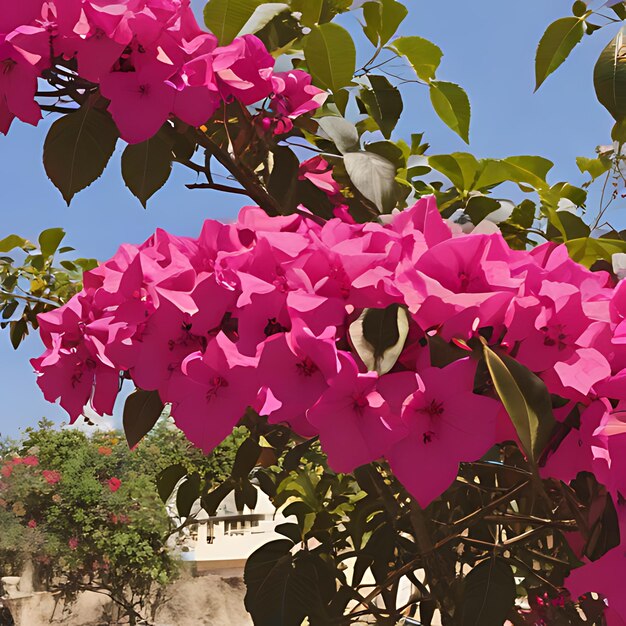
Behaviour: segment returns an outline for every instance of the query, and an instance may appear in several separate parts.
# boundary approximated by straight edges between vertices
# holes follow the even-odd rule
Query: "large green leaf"
[[[8,252],[16,248],[22,248],[26,246],[31,246],[32,244],[25,239],[17,235],[13,234],[6,237],[0,241],[0,252]]]
[[[409,332],[409,319],[406,310],[395,303],[384,309],[365,309],[358,319],[349,326],[349,334],[351,342],[355,350],[369,371],[375,371],[381,376],[390,371],[397,361],[404,347]]]
[[[128,444],[131,449],[135,447],[141,440],[144,436],[150,432],[163,412],[164,406],[157,391],[146,391],[137,389],[129,395],[125,402],[123,414],[123,428]]]
[[[43,162],[47,175],[60,192],[68,205],[76,193],[87,187],[101,176],[114,151],[119,134],[118,129],[109,114],[92,108],[89,102],[78,110],[56,120],[49,130],[44,145]]]
[[[199,474],[195,473],[190,475],[180,484],[176,496],[176,506],[179,517],[184,518],[189,517],[194,504],[200,497],[200,486],[201,480]]]
[[[178,483],[183,477],[187,475],[187,470],[182,464],[176,464],[166,468],[159,473],[156,480],[158,493],[162,501],[166,503]]]
[[[469,99],[465,91],[458,85],[453,83],[441,81],[432,81],[430,84],[430,95],[432,104],[435,111],[442,121],[461,137],[467,143],[469,143],[469,134],[471,113],[471,109]]]
[[[382,212],[391,210],[396,202],[396,187],[395,178],[397,170],[396,166],[384,157],[368,151],[351,152],[344,155],[344,164],[349,177],[356,188],[363,196],[369,200]]]
[[[228,44],[236,37],[252,16],[261,0],[209,0],[204,9],[204,20],[206,25],[212,33],[216,35],[221,46]]]
[[[434,78],[442,57],[443,53],[439,47],[428,40],[422,38],[417,36],[408,36],[395,39],[391,47],[400,55],[405,56],[413,68],[418,77],[424,81],[429,83]]]
[[[582,237],[584,238],[572,239],[566,242],[567,247],[570,255],[573,260],[590,268],[597,260],[605,260],[610,262],[614,253],[626,253],[626,242],[618,239],[598,239],[590,237]]]
[[[257,33],[263,29],[279,15],[289,10],[289,5],[284,3],[276,2],[269,2],[258,5],[250,18],[239,31],[237,35],[240,36]]]
[[[306,616],[311,624],[330,624],[331,620],[325,607],[336,592],[335,581],[329,569],[318,555],[305,551],[301,551],[292,556],[293,541],[285,539],[273,541],[256,550],[247,560],[244,573],[244,579],[247,589],[245,604],[253,619],[255,626],[301,626]]]
[[[592,181],[596,179],[610,170],[612,166],[611,160],[607,157],[589,158],[580,156],[576,158],[576,162],[579,169],[582,173],[588,173],[591,177]]]
[[[312,27],[310,33],[303,39],[303,47],[307,66],[316,84],[321,87],[329,89],[335,92],[351,83],[356,67],[356,50],[351,35],[343,27],[333,23],[328,23]]]
[[[431,167],[445,175],[459,191],[468,191],[474,189],[474,183],[481,169],[481,165],[474,156],[468,153],[454,153],[447,155],[435,155],[428,158],[428,162]]]
[[[485,360],[497,392],[514,425],[529,462],[536,464],[549,440],[556,422],[552,410],[551,396],[544,382],[532,372],[508,355],[498,354],[485,345],[484,350]]]
[[[365,21],[364,32],[374,46],[384,46],[393,36],[397,32],[398,28],[408,14],[407,8],[401,3],[394,0],[372,0],[363,4],[363,12]]]
[[[553,22],[546,30],[538,46],[535,63],[536,85],[535,89],[538,89],[548,76],[556,70],[566,59],[575,46],[581,41],[585,31],[584,19],[576,17],[566,17]]]
[[[128,145],[123,152],[121,161],[122,173],[125,184],[140,201],[145,208],[149,198],[161,188],[168,180],[172,170],[173,152],[173,140],[167,133],[159,132],[147,141],[137,144]]]
[[[551,161],[542,157],[534,156],[514,156],[499,160],[491,159],[486,161],[484,168],[475,184],[475,189],[484,189],[508,181],[523,185],[530,185],[537,189],[547,188],[546,178],[553,165]]]
[[[42,255],[47,258],[54,255],[65,236],[65,231],[61,228],[49,228],[40,233],[38,240],[39,245]]]
[[[311,27],[319,23],[323,12],[325,2],[322,0],[292,0],[291,4],[293,10],[301,13],[300,23],[304,26]]]
[[[463,594],[461,605],[462,619],[462,626],[502,626],[515,603],[516,595],[516,587],[513,572],[510,566],[502,559],[495,557],[481,562],[473,568],[465,578]]]
[[[594,84],[597,97],[600,102],[618,122],[626,118],[626,42],[624,38],[626,27],[624,27],[602,52],[595,66],[594,73]]]
[[[343,154],[358,151],[360,146],[359,139],[359,135],[356,126],[351,122],[342,117],[336,116],[326,116],[316,120],[324,133],[332,140],[339,151]]]
[[[359,97],[364,104],[369,114],[375,121],[385,138],[389,139],[398,122],[403,110],[403,100],[400,91],[390,83],[386,76],[370,75],[369,79],[372,89],[363,88],[360,92]]]

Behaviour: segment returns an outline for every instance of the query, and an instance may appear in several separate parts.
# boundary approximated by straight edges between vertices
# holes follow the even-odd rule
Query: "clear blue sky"
[[[593,156],[595,145],[610,143],[611,119],[593,95],[592,70],[598,55],[616,29],[607,30],[586,39],[569,61],[534,95],[534,51],[543,32],[551,21],[569,14],[572,0],[532,0],[525,2],[494,0],[447,0],[443,2],[408,0],[410,15],[400,31],[404,35],[421,35],[440,45],[445,54],[438,77],[463,84],[469,94],[473,111],[470,150],[481,157],[501,157],[513,154],[539,154],[556,162],[551,181],[567,180],[579,184],[584,180],[575,166],[575,156]],[[122,242],[143,242],[158,226],[180,235],[197,235],[205,218],[233,219],[243,198],[202,191],[188,191],[183,186],[190,178],[186,171],[176,171],[166,187],[155,196],[145,211],[124,187],[119,172],[119,151],[102,178],[76,197],[69,209],[47,179],[41,164],[41,151],[48,123],[44,121],[37,129],[16,122],[7,138],[0,137],[0,184],[3,217],[0,238],[15,232],[33,240],[45,228],[62,225],[68,233],[66,243],[75,247],[80,255],[108,259]],[[16,436],[21,428],[35,424],[43,415],[60,423],[66,418],[58,407],[44,402],[27,359],[42,352],[38,337],[33,337],[15,353],[11,348],[7,333],[0,333],[0,434]],[[432,114],[424,88],[408,88],[405,111],[396,135],[401,136],[424,131],[434,154],[468,148]],[[616,222],[625,202],[620,201],[613,212]],[[354,16],[342,22],[356,30]],[[370,50],[366,48],[361,52],[364,58]]]

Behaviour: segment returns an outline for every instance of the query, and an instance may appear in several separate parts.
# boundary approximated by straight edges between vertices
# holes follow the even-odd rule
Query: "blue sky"
[[[617,29],[606,29],[585,40],[566,63],[534,94],[534,50],[548,23],[570,13],[571,0],[531,0],[524,2],[493,0],[447,0],[443,2],[408,0],[410,14],[399,34],[423,36],[438,44],[445,52],[438,78],[460,83],[467,90],[473,107],[470,151],[481,157],[502,157],[514,154],[539,154],[556,162],[550,182],[567,181],[580,184],[584,181],[575,164],[576,155],[593,156],[596,145],[610,143],[611,118],[595,99],[592,82],[593,65],[599,54]],[[122,242],[143,242],[158,226],[180,235],[197,235],[205,218],[233,219],[243,198],[204,191],[187,191],[183,184],[191,180],[186,171],[178,170],[144,210],[124,187],[119,171],[119,149],[102,178],[76,197],[69,209],[47,178],[41,164],[42,146],[49,122],[44,120],[37,129],[16,122],[7,138],[0,136],[0,187],[3,219],[0,238],[15,232],[33,240],[45,228],[62,225],[68,233],[66,243],[75,247],[80,255],[108,259]],[[45,415],[59,423],[66,419],[59,407],[44,402],[27,359],[42,352],[38,337],[32,337],[15,353],[5,332],[0,334],[0,395],[2,399],[0,434],[13,436]],[[433,154],[468,149],[431,111],[425,88],[413,85],[406,89],[405,110],[396,134],[407,137],[413,132],[425,132]],[[619,215],[625,201],[619,201],[610,216],[619,224],[626,223]],[[351,15],[341,22],[355,32],[359,25]],[[372,51],[363,45],[362,60]]]

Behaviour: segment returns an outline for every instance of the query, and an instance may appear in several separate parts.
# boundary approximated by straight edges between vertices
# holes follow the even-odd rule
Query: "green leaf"
[[[397,170],[396,166],[385,158],[377,154],[365,151],[344,154],[344,164],[349,177],[356,189],[376,206],[380,212],[384,212],[392,209],[396,203],[396,187],[395,178]]]
[[[329,23],[312,27],[310,32],[303,40],[303,49],[308,69],[311,74],[316,85],[335,92],[351,83],[356,67],[356,50],[351,35],[342,27],[333,23]]]
[[[599,157],[594,159],[583,157],[577,157],[576,162],[580,171],[583,173],[588,173],[591,177],[592,181],[597,179],[597,178],[611,169],[612,165],[611,160],[605,157]]]
[[[536,84],[535,90],[537,90],[549,75],[555,71],[566,59],[574,48],[581,40],[585,31],[584,20],[576,17],[566,17],[553,22],[547,29],[541,39],[537,49],[535,64]]]
[[[566,240],[572,240],[589,237],[591,231],[590,228],[580,217],[569,211],[562,210],[557,212],[560,223],[565,232]]]
[[[377,0],[366,2],[363,6],[363,11],[365,22],[364,32],[374,46],[384,46],[393,36],[397,32],[398,28],[408,14],[407,8],[401,3],[394,0]]]
[[[324,0],[292,0],[292,6],[295,11],[299,11],[302,15],[300,22],[303,26],[312,27],[320,22],[320,20],[324,6]]]
[[[542,189],[547,187],[546,177],[554,164],[550,161],[544,158],[536,156],[514,156],[501,160],[487,160],[483,170],[475,184],[475,189],[484,189],[509,181],[524,185],[530,185],[537,189]]]
[[[571,258],[575,261],[587,267],[591,267],[597,260],[605,260],[611,262],[613,253],[626,253],[626,242],[621,240],[613,239],[599,239],[588,237],[578,239],[573,239],[566,242],[567,247]]]
[[[261,453],[261,447],[258,442],[251,438],[249,438],[243,441],[236,454],[232,472],[232,477],[237,479],[240,478],[247,478],[249,474],[256,465]]]
[[[121,163],[123,179],[127,187],[145,208],[148,200],[155,193],[166,183],[171,173],[173,157],[173,138],[164,132],[160,132],[146,141],[138,144],[128,145],[122,155]]]
[[[289,10],[289,5],[284,3],[274,2],[259,4],[253,14],[238,33],[237,36],[242,36],[248,34],[254,34],[259,32],[275,18],[282,13]]]
[[[156,480],[157,482],[157,489],[160,497],[163,502],[166,503],[178,483],[183,477],[187,475],[187,471],[185,467],[179,464],[175,464],[166,468],[159,473]]]
[[[601,104],[606,108],[616,121],[621,122],[626,116],[626,47],[624,37],[626,27],[624,26],[616,36],[602,52],[595,66],[594,73],[594,84],[597,97]]]
[[[316,120],[322,130],[342,154],[358,151],[360,147],[359,136],[355,125],[351,122],[342,117],[336,116],[326,116]]]
[[[217,487],[212,491],[204,495],[201,500],[202,508],[211,516],[215,516],[219,506],[222,502],[234,489],[236,484],[233,480],[229,479]]]
[[[389,139],[398,122],[403,110],[403,100],[400,91],[389,82],[384,76],[370,75],[369,79],[372,89],[363,88],[360,92],[360,98],[364,104],[370,116],[375,120],[383,135],[387,139]]]
[[[236,37],[252,16],[260,3],[259,0],[209,0],[204,9],[204,20],[207,27],[217,38],[220,45],[227,45]]]
[[[465,578],[461,609],[463,617],[462,626],[502,626],[511,610],[515,606],[516,592],[516,586],[512,568],[502,559],[495,557],[481,562],[473,568]]]
[[[474,183],[481,169],[481,165],[474,156],[468,153],[462,153],[458,152],[447,155],[435,155],[428,158],[429,165],[434,169],[445,175],[459,191],[471,191],[474,187]]]
[[[408,36],[396,39],[390,47],[401,56],[405,56],[413,68],[418,77],[425,82],[429,82],[434,79],[437,70],[440,64],[443,53],[439,47],[428,40],[415,36]]]
[[[176,507],[180,518],[188,518],[194,504],[200,496],[200,478],[199,474],[195,473],[188,476],[184,482],[182,482],[178,489],[176,499]]]
[[[485,345],[484,350],[485,359],[496,390],[513,423],[529,462],[536,464],[549,440],[556,422],[553,415],[551,397],[545,384],[539,377],[508,355],[498,354]]]
[[[435,111],[442,121],[455,132],[467,143],[469,143],[469,134],[471,111],[470,103],[467,95],[461,87],[453,83],[441,81],[432,81],[430,84],[430,95],[432,104]]]
[[[46,174],[61,193],[68,205],[76,193],[87,187],[100,177],[114,152],[119,134],[116,126],[109,114],[93,109],[88,102],[75,112],[65,115],[54,122],[47,135],[44,145],[43,161]]]
[[[6,237],[0,241],[0,252],[4,253],[12,250],[16,248],[23,248],[31,243],[27,240],[17,235],[13,234]]]
[[[394,304],[384,309],[365,309],[358,319],[349,326],[349,334],[351,342],[355,350],[369,371],[375,371],[381,376],[391,370],[397,361],[404,347],[409,332],[409,319],[406,310],[398,304]]]
[[[54,255],[65,236],[65,231],[61,228],[51,228],[40,233],[38,241],[41,252],[44,257],[48,258]]]
[[[139,443],[144,436],[150,432],[163,412],[164,406],[157,391],[146,391],[137,389],[129,395],[125,402],[123,414],[123,429],[129,446],[132,450]]]

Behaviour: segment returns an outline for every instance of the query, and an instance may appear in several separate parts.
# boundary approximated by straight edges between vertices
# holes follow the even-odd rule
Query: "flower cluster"
[[[386,224],[357,224],[336,218],[321,225],[301,215],[269,218],[259,208],[244,208],[233,225],[207,220],[198,239],[175,237],[160,230],[142,246],[123,245],[112,259],[84,276],[84,290],[63,307],[40,317],[41,335],[48,350],[33,363],[46,399],[59,402],[75,420],[88,402],[98,414],[111,413],[119,389],[120,373],[144,390],[157,390],[164,402],[171,403],[174,420],[192,442],[208,451],[224,440],[249,406],[273,423],[286,423],[302,437],[318,436],[332,468],[343,473],[385,457],[397,477],[423,507],[447,489],[457,476],[459,463],[479,459],[496,443],[517,438],[503,405],[477,384],[477,361],[471,350],[461,352],[478,334],[540,376],[559,402],[555,417],[564,422],[575,408],[581,416],[542,469],[545,476],[570,481],[579,471],[592,471],[614,496],[626,490],[626,384],[626,283],[616,284],[607,272],[592,272],[572,261],[564,246],[548,243],[529,251],[511,250],[500,234],[458,234],[440,215],[433,198],[423,198],[416,205],[385,220]],[[394,307],[407,311],[408,337],[396,364],[385,374],[368,371],[350,342],[350,328],[364,310]],[[442,368],[433,366],[433,340],[459,347],[460,356]]]
[[[0,21],[0,131],[6,134],[14,118],[35,125],[41,117],[41,110],[35,99],[38,80],[54,69],[61,90],[84,89],[84,85],[98,85],[102,96],[109,100],[108,108],[124,140],[136,144],[153,136],[171,115],[193,126],[201,126],[212,116],[222,101],[236,99],[245,107],[270,97],[272,111],[263,118],[273,124],[277,133],[291,130],[293,119],[317,108],[325,101],[326,93],[311,85],[311,77],[301,70],[274,73],[274,60],[258,37],[247,35],[238,38],[228,45],[219,47],[215,36],[201,30],[192,12],[189,0],[125,0],[118,2],[95,0],[21,0],[4,7]]]

